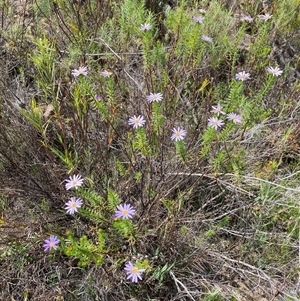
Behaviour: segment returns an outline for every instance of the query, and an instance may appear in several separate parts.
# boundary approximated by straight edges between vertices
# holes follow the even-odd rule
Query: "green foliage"
[[[76,120],[82,128],[84,128],[88,122],[87,117],[88,119],[87,115],[89,110],[89,100],[92,94],[92,86],[91,88],[88,82],[85,78],[80,78],[82,79],[79,79],[76,85],[75,84],[72,93],[71,91],[72,99],[67,103],[74,109],[75,117],[76,115]]]
[[[84,200],[88,205],[80,209],[80,213],[95,224],[100,225],[107,222],[107,217],[111,218],[111,212],[115,210],[116,208],[121,202],[116,192],[108,188],[107,195],[107,202],[104,202],[103,197],[96,192],[92,189],[84,190],[86,189],[78,189],[78,196]]]
[[[151,149],[148,143],[148,140],[144,128],[140,127],[138,127],[135,132],[135,136],[133,142],[133,146],[134,150],[138,150],[139,151],[145,156],[147,156],[151,154]]]
[[[31,110],[22,110],[21,108],[21,112],[23,115],[31,124],[41,135],[43,137],[47,136],[46,135],[45,130],[43,126],[42,118],[41,114],[40,109],[37,104],[35,99],[32,99],[31,104]]]
[[[45,17],[49,18],[51,13],[51,1],[49,0],[39,0],[35,2],[34,9],[36,17],[37,18],[42,17],[46,16]]]
[[[115,228],[119,234],[130,241],[134,241],[135,239],[135,234],[136,230],[131,220],[125,219],[116,219],[113,223],[114,230]]]
[[[32,262],[32,257],[29,252],[30,248],[30,244],[25,244],[20,241],[10,241],[5,244],[5,245],[0,247],[0,259],[3,260],[9,260],[11,267],[15,267],[21,271],[24,267]]]
[[[216,154],[215,158],[212,163],[212,166],[215,172],[219,172],[223,169],[226,157],[227,157],[227,155],[225,151],[220,151]]]
[[[88,201],[88,202],[92,207],[96,207],[104,205],[103,204],[103,197],[96,192],[92,189],[79,189],[78,191],[78,195],[82,198]]]
[[[209,238],[214,236],[218,233],[216,232],[223,227],[226,227],[230,222],[230,217],[228,216],[226,216],[223,218],[215,225],[210,229],[206,231],[204,235]]]
[[[105,249],[104,251],[105,246],[106,236],[100,228],[97,232],[97,240],[95,243],[89,239],[88,239],[86,235],[81,236],[79,239],[75,238],[72,232],[70,231],[67,232],[66,244],[63,248],[64,253],[68,256],[73,257],[78,259],[78,266],[84,267],[92,263],[97,265],[101,265],[103,261],[103,258],[105,254]]]
[[[203,142],[202,148],[201,148],[200,152],[200,156],[203,157],[207,156],[211,148],[212,144],[212,142],[216,134],[213,128],[212,127],[208,127],[203,134],[202,138]]]
[[[9,204],[7,195],[6,195],[3,193],[1,193],[0,196],[0,212],[6,211],[4,210],[7,209]],[[1,220],[0,223],[1,225]]]
[[[133,35],[133,38],[136,33],[136,30],[140,24],[145,23],[146,23],[147,20],[145,8],[144,1],[125,0],[121,6],[120,9],[121,12],[120,17],[121,32],[123,32],[126,37]]]
[[[138,173],[135,173],[134,179],[138,182],[140,182],[141,178],[142,180],[142,174],[140,172],[136,172]]]
[[[164,199],[163,198],[162,203],[167,209],[168,210],[168,214],[172,217],[174,214],[174,203],[176,203],[172,200],[166,199]]]
[[[231,106],[235,105],[236,107],[239,103],[239,100],[243,95],[244,86],[242,82],[234,80],[230,83],[229,90],[229,92],[227,97],[226,100],[228,107],[229,110],[236,109]]]
[[[268,33],[269,31],[269,25],[270,24],[266,23],[265,24],[261,24],[259,27],[258,39],[256,41],[255,46],[254,44],[250,44],[250,49],[258,59],[262,59],[257,62],[261,62],[256,65],[256,68],[260,68],[266,66],[266,65],[268,61],[265,59],[271,50]]]
[[[201,300],[205,301],[224,301],[226,300],[219,291],[215,291],[210,293]],[[233,301],[232,299],[231,301]]]
[[[45,36],[41,38],[36,38],[34,41],[36,48],[30,56],[30,58],[34,65],[37,72],[34,77],[35,77],[35,83],[37,87],[43,94],[44,99],[49,101],[48,99],[54,98],[55,99],[57,95],[56,91],[57,85],[57,80],[60,76],[60,71],[56,63],[57,54],[55,42],[50,40]]]
[[[109,121],[109,108],[108,108],[106,103],[105,102],[101,100],[102,101],[93,100],[93,105],[98,111],[100,115],[104,121]]]
[[[65,147],[64,151],[62,151],[55,147],[56,146],[51,146],[46,143],[48,142],[43,142],[43,145],[51,150],[54,155],[59,158],[62,163],[68,168],[68,173],[70,173],[74,168],[78,160],[76,153],[73,154],[73,156],[67,147],[62,137],[57,132],[57,138],[60,143]]]
[[[272,84],[275,84],[275,79],[272,75],[268,75],[268,78],[266,82],[264,84],[263,82],[262,88],[258,91],[257,92],[254,99],[254,103],[253,105],[255,106],[261,102],[261,101],[265,96],[271,87]]]
[[[123,163],[118,160],[116,160],[116,167],[118,171],[121,176],[124,176],[128,174],[128,170],[124,165]]]
[[[176,53],[177,57],[182,56],[183,60],[187,60],[189,57],[194,56],[202,52],[203,47],[203,43],[201,43],[201,35],[199,35],[199,31],[198,27],[194,25],[193,21],[191,20],[191,16],[186,13],[186,2],[181,0],[180,6],[174,10],[170,11],[165,21],[165,24],[170,35],[174,35],[177,39],[176,48]]]
[[[159,266],[154,270],[152,275],[153,279],[158,280],[160,284],[161,283],[162,283],[168,274],[170,270],[174,267],[175,263],[169,264],[167,263],[163,266]]]
[[[161,103],[153,103],[152,108],[152,114],[153,130],[158,136],[160,132],[164,124],[164,117],[162,113]]]
[[[112,210],[114,210],[117,206],[118,205],[122,202],[121,201],[119,198],[118,194],[114,191],[110,189],[109,188],[107,193],[108,199],[108,207]]]

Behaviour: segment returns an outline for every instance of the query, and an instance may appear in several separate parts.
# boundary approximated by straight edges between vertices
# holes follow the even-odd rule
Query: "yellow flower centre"
[[[52,248],[56,245],[55,244],[54,242],[50,242],[49,244],[50,248]]]
[[[76,186],[77,185],[77,181],[75,180],[72,181],[72,186]]]
[[[124,209],[122,211],[122,215],[127,215],[128,214],[128,210]]]
[[[137,274],[138,272],[138,268],[134,267],[133,267],[131,271],[132,274]]]
[[[179,137],[180,135],[181,134],[177,131],[175,134],[175,136]]]
[[[139,124],[139,119],[135,119],[134,123],[135,121],[135,124]]]
[[[71,207],[74,208],[78,207],[77,206],[77,205],[74,201],[72,204],[71,202]]]
[[[218,120],[214,120],[213,123],[216,125],[218,125]]]

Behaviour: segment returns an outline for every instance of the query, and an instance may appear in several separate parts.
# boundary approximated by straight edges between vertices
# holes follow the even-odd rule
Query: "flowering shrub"
[[[7,183],[19,183],[14,193],[30,198],[24,216],[32,217],[33,230],[26,233],[24,247],[31,246],[23,265],[18,263],[17,279],[2,282],[20,285],[19,272],[25,277],[32,271],[39,271],[31,278],[44,283],[39,287],[35,282],[25,287],[37,289],[30,299],[39,299],[39,292],[68,300],[173,300],[177,299],[204,300],[237,299],[238,290],[256,283],[256,289],[263,291],[256,299],[274,299],[274,289],[280,276],[278,270],[286,269],[282,274],[292,282],[296,277],[294,252],[297,248],[299,157],[298,109],[299,87],[296,60],[287,61],[285,55],[296,56],[294,41],[299,36],[295,6],[296,0],[276,1],[269,6],[261,1],[254,5],[247,2],[231,4],[227,1],[202,1],[202,8],[194,1],[101,1],[80,1],[62,0],[52,2],[39,0],[31,4],[33,25],[20,30],[17,23],[6,23],[5,18],[14,14],[14,6],[0,4],[3,36],[3,62],[1,68],[8,78],[14,74],[14,79],[1,79],[3,103],[0,107],[0,168]],[[0,226],[5,223],[7,206],[0,196]],[[26,299],[24,287],[18,296],[8,296],[17,300]],[[18,254],[15,245],[3,254]],[[19,181],[10,181],[13,173],[23,178]],[[14,103],[23,97],[25,103],[15,108]],[[231,279],[247,279],[243,286]],[[33,268],[35,257],[40,265],[38,270]],[[281,43],[290,48],[278,50]]]

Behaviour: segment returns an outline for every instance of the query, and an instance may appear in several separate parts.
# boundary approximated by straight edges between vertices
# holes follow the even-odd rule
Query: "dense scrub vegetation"
[[[0,300],[204,300],[209,301],[296,300],[300,298],[299,286],[300,146],[300,60],[300,0],[248,1],[214,0],[210,1],[68,0],[1,0],[0,5],[1,28],[0,123],[0,267],[1,271]]]

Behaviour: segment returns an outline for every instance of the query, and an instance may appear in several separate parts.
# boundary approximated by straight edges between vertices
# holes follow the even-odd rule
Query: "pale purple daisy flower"
[[[127,279],[131,279],[132,282],[136,283],[139,281],[137,280],[142,280],[141,273],[145,271],[145,269],[139,269],[139,268],[134,266],[131,261],[130,261],[126,263],[124,270],[125,270],[127,275]]]
[[[173,128],[172,133],[173,133],[171,137],[172,140],[179,141],[183,140],[186,135],[186,131],[185,130],[178,127],[177,129],[175,128]]]
[[[154,102],[158,102],[162,100],[163,98],[163,94],[161,93],[150,93],[150,95],[146,96],[147,101],[151,102],[149,103]]]
[[[113,217],[115,219],[121,218],[124,219],[131,219],[135,213],[135,209],[129,204],[126,204],[126,203],[122,205],[118,205]]]
[[[65,208],[66,212],[70,214],[73,214],[79,210],[77,209],[81,207],[83,202],[82,199],[73,197],[71,197],[69,201],[64,205],[66,206]]]
[[[105,70],[101,72],[101,75],[105,77],[110,77],[112,74],[112,72]]]
[[[103,99],[102,95],[98,94],[95,95],[95,100],[98,101],[104,100]]]
[[[280,76],[283,72],[280,68],[276,67],[275,68],[271,67],[269,67],[268,66],[267,71],[274,76]]]
[[[250,79],[250,74],[245,72],[246,71],[243,71],[236,74],[236,79],[243,81],[245,81],[249,79]]]
[[[83,75],[86,76],[88,72],[87,69],[87,67],[82,66],[77,69],[72,70],[72,74],[75,78],[79,76],[79,75]]]
[[[219,126],[220,127],[224,125],[224,122],[222,120],[215,117],[211,117],[213,118],[209,118],[208,121],[208,126],[210,126],[217,130]]]
[[[243,21],[251,23],[253,22],[254,18],[250,17],[252,16],[241,15],[240,20]]]
[[[201,39],[204,41],[211,43],[213,40],[211,37],[204,35],[203,35]]]
[[[80,175],[75,175],[72,177],[71,175],[66,181],[67,183],[65,184],[66,190],[68,190],[72,188],[78,189],[77,188],[81,186],[82,186],[83,182],[84,181]]]
[[[213,110],[211,110],[212,113],[216,113],[219,117],[219,114],[221,114],[225,115],[226,113],[221,110],[222,109],[222,105],[221,107],[220,103],[218,103],[217,106],[212,106]]]
[[[193,16],[193,21],[194,21],[200,24],[203,24],[205,18],[202,16]]]
[[[267,14],[257,16],[260,17],[258,18],[264,21],[265,22],[272,18],[272,14],[271,16],[269,13],[265,13]]]
[[[242,117],[239,115],[235,113],[231,113],[227,115],[227,119],[234,122],[235,124],[237,123],[241,123],[242,121]]]
[[[143,116],[140,115],[138,116],[135,115],[129,119],[128,124],[133,126],[133,128],[135,128],[142,127],[145,123],[146,121]]]
[[[152,27],[153,26],[149,23],[143,23],[145,24],[141,24],[140,29],[142,31],[147,31],[151,29]]]
[[[56,250],[60,241],[56,236],[52,235],[51,234],[49,240],[45,240],[43,245],[44,251],[48,251],[49,250],[54,249]]]

